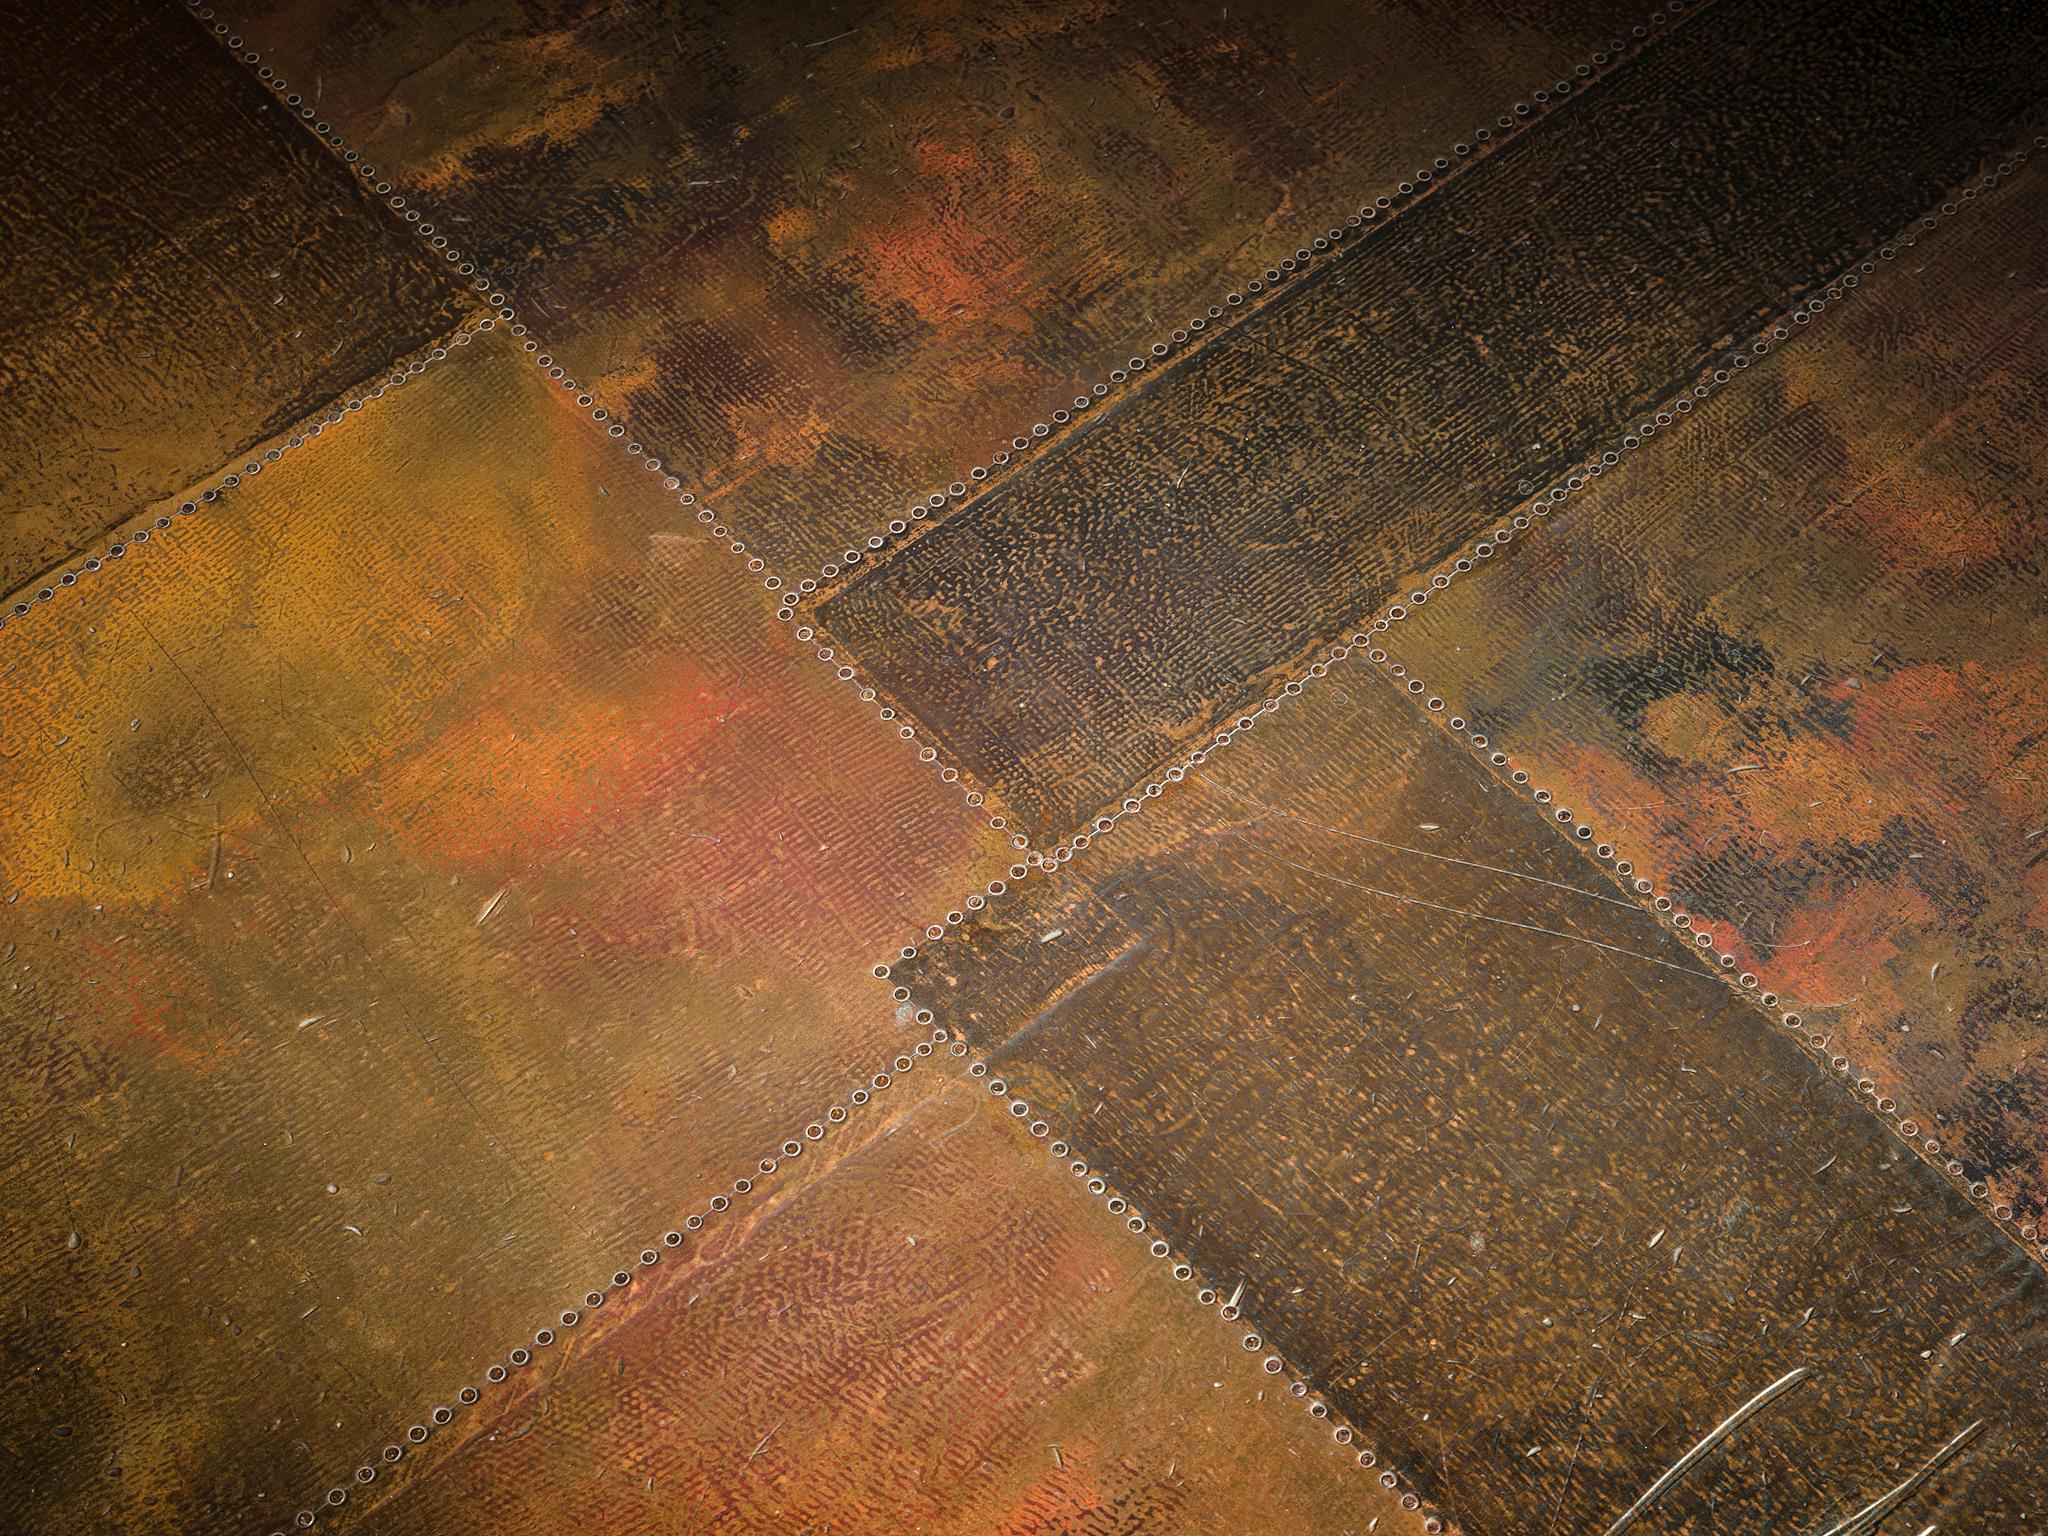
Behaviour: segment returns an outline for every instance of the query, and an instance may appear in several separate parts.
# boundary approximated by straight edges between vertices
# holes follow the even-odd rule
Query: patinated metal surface
[[[1387,597],[1394,579],[1463,545],[1531,479],[1541,482],[1616,438],[1634,413],[1669,395],[1727,340],[1786,308],[1805,287],[1917,215],[1992,146],[2003,147],[2048,68],[2048,30],[2036,5],[1738,4],[1700,13],[1543,123],[1354,243],[1250,320],[1092,419],[1075,437],[822,605],[821,622],[858,654],[865,671],[1047,841],[1066,835]]]
[[[8,1453],[35,1523],[188,1524],[328,1484],[714,1193],[899,1048],[903,1028],[865,970],[874,950],[1008,860],[1002,838],[779,627],[759,583],[493,331],[130,556],[7,630],[0,665],[0,897],[6,904],[4,1185]]]
[[[122,0],[90,9],[26,4],[0,10],[0,44],[9,62],[11,104],[0,116],[0,215],[8,226],[0,332],[0,599],[32,598],[42,576],[104,549],[97,536],[227,463],[402,354],[452,331],[462,315],[460,290],[418,242],[390,225],[335,159],[298,131],[267,93],[176,5]]]
[[[1392,631],[1388,648],[1566,804],[1579,808],[1730,954],[1800,1010],[1976,1178],[2031,1222],[2048,1202],[2048,703],[2048,470],[2041,457],[2048,364],[2041,340],[2048,254],[2048,177],[2036,162],[1946,220],[1664,436],[1627,457],[1532,536],[1460,579]]]
[[[1257,271],[1627,30],[1641,7],[1610,0],[1501,0],[1478,6],[1124,3],[819,3],[713,7],[414,3],[367,7],[344,0],[225,6],[282,75],[317,97],[365,158],[459,233],[570,372],[594,386],[791,581],[812,576],[1058,408],[1132,349],[1163,338],[1240,275]]]
[[[30,86],[0,110],[8,209],[31,234],[0,304],[13,565],[66,571],[0,633],[0,1527],[64,1531],[1249,1533],[1892,1533],[2031,1530],[2048,1520],[2041,832],[2043,182],[2033,162],[1954,188],[2038,128],[2046,36],[2038,7],[1694,3],[1643,16],[1608,4],[675,4],[169,1],[86,26],[51,11],[6,23]],[[1821,310],[1779,311],[1869,251]]]
[[[1348,1453],[1281,1396],[1223,1323],[1201,1313],[1134,1236],[1123,1231],[989,1094],[946,1065],[898,1105],[829,1168],[764,1211],[739,1247],[669,1265],[619,1304],[559,1370],[474,1427],[432,1471],[378,1502],[361,1528],[387,1536],[579,1529],[607,1533],[868,1531],[1075,1536],[1284,1531],[1415,1536],[1421,1522],[1359,1473]]]
[[[1494,779],[1475,753],[1428,729],[1385,673],[1354,656],[1054,875],[1000,901],[895,972],[917,1000],[986,1050],[1005,1079],[1200,1264],[1221,1296],[1241,1285],[1246,1347],[1299,1361],[1419,1487],[1467,1530],[1498,1532],[1605,1531],[1677,1458],[1754,1393],[1795,1369],[1811,1375],[1663,1495],[1649,1530],[1818,1532],[1878,1497],[1960,1431],[1983,1428],[1899,1518],[1949,1529],[2022,1530],[2048,1506],[2040,1359],[2048,1340],[2048,1278],[1744,999],[1560,841],[1539,807]]]

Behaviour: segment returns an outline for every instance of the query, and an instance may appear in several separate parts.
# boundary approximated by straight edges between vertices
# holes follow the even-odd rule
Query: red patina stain
[[[720,753],[723,737],[750,701],[682,655],[671,653],[636,670],[629,691],[576,693],[565,687],[562,671],[543,662],[494,675],[485,694],[467,701],[456,715],[431,722],[432,737],[379,778],[380,798],[435,862],[481,879],[505,881],[530,872],[534,864],[573,853],[589,854],[593,844],[660,815],[676,782],[701,775],[701,762]]]
[[[1911,463],[1895,466],[1889,475],[1835,509],[1829,520],[1856,535],[1859,547],[1894,576],[1926,576],[2012,561],[2024,547],[2024,519],[1985,515],[1982,485],[1974,488],[1951,475],[1921,472]]]
[[[175,955],[158,946],[102,938],[86,933],[73,940],[87,960],[79,969],[87,985],[86,993],[97,1005],[98,1017],[90,1035],[95,1045],[112,1056],[130,1056],[144,1053],[162,1056],[190,1068],[205,1068],[240,1054],[240,1045],[218,1027],[219,1018]]]
[[[2048,697],[2048,662],[2022,658],[1997,663],[1927,664],[1902,667],[1856,697],[1850,749],[1874,773],[1886,773],[1907,787],[1919,813],[1970,839],[2002,846],[2011,820],[2048,812],[2048,742],[2033,721],[2040,700]]]
[[[464,902],[481,902],[499,887],[517,887],[521,960],[542,983],[589,975],[590,965],[679,954],[740,955],[771,941],[794,968],[823,976],[832,966],[863,961],[938,898],[921,888],[927,871],[956,867],[974,825],[966,814],[936,817],[932,773],[898,742],[850,713],[835,682],[792,677],[778,654],[763,653],[732,675],[712,672],[677,643],[582,665],[553,665],[549,652],[491,677],[477,694],[423,726],[424,739],[360,783],[422,868],[461,876]]]
[[[928,325],[996,321],[1008,313],[1012,327],[1025,323],[1017,315],[1020,289],[1031,285],[1032,262],[1010,239],[1030,197],[1029,182],[1006,155],[988,153],[967,144],[927,141],[915,151],[921,195],[914,205],[917,211],[869,230],[857,258],[865,286],[879,298],[905,306]]]
[[[1862,883],[1844,892],[1814,898],[1786,915],[1767,958],[1769,974],[1783,993],[1810,1006],[1849,1004],[1874,1017],[1886,1014],[1892,997],[1883,972],[1900,958],[1900,935],[1939,919],[1928,899],[1912,887],[1895,884]]]

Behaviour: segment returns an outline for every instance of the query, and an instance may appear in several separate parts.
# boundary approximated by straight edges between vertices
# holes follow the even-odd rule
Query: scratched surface
[[[357,1529],[380,1536],[578,1530],[609,1536],[727,1531],[1135,1536],[1262,1531],[1338,1536],[1417,1536],[1422,1517],[1402,1511],[1298,1405],[1280,1395],[1219,1324],[991,1096],[943,1065],[861,1136],[826,1172],[764,1209],[737,1250],[687,1254],[613,1304],[555,1372],[471,1427],[428,1477],[377,1490]]]
[[[1464,543],[1518,493],[1618,437],[1622,423],[1696,374],[1706,357],[1928,206],[1990,146],[2003,147],[2048,67],[2048,26],[2038,5],[1731,1],[1702,12],[1521,137],[1352,245],[1256,315],[1075,429],[1071,439],[825,602],[821,621],[962,766],[999,792],[1040,842],[1069,833],[1384,601],[1399,575]]]
[[[0,44],[9,62],[11,105],[0,116],[0,216],[8,228],[0,325],[0,597],[6,599],[71,556],[100,545],[100,535],[456,325],[460,294],[420,244],[392,226],[336,161],[286,119],[284,111],[176,5],[118,0],[83,14],[77,7],[22,5],[0,9]]]
[[[283,76],[308,89],[360,151],[479,255],[553,354],[606,399],[792,581],[813,576],[929,492],[948,485],[1149,342],[1583,60],[1643,10],[1622,0],[1497,0],[1459,7],[1258,0],[1221,6],[1174,0],[1024,0],[968,6],[933,0],[709,6],[240,0],[224,7]]]
[[[1765,984],[1785,995],[1979,1178],[2031,1219],[2048,1209],[2048,605],[2045,294],[2048,289],[2048,174],[2036,163],[1964,209],[1671,432],[1625,460],[1531,537],[1457,582],[1394,631],[1389,647],[1568,805],[1578,808]]]
[[[758,583],[501,337],[488,333],[207,510],[0,636],[0,964],[0,1261],[4,1499],[39,1528],[145,1529],[259,1522],[279,1501],[328,1484],[465,1382],[902,1047],[891,1003],[866,971],[875,951],[1007,860],[997,834],[816,661],[797,654]]]
[[[1753,1393],[1802,1366],[1812,1374],[1664,1494],[1646,1531],[1820,1531],[1875,1499],[1981,1419],[1970,1445],[1905,1504],[1898,1529],[2019,1530],[2048,1511],[2040,1358],[2048,1342],[2048,1277],[1787,1038],[1563,843],[1536,807],[1438,730],[1372,665],[1351,659],[1059,871],[1026,884],[896,971],[918,1000],[987,1049],[1009,1081],[1228,1292],[1242,1282],[1244,1326],[1297,1361],[1463,1529],[1493,1533],[1604,1532],[1670,1464]]]
[[[2048,23],[2020,4],[1710,4],[1325,262],[856,563],[841,555],[1125,359],[1625,33],[1637,5],[1499,0],[1478,7],[1082,0],[691,6],[603,0],[230,0],[253,46],[512,296],[526,341],[592,387],[808,601],[842,653],[822,667],[762,582],[495,327],[0,632],[0,1521],[50,1531],[347,1531],[1426,1535],[1285,1391],[1296,1366],[1463,1533],[2031,1530],[2048,1518],[2048,1280],[1984,1214],[1372,667],[1346,662],[1070,862],[968,903],[1015,855],[831,669],[853,658],[1037,833],[1069,832],[1587,449],[1605,446],[1717,347],[1935,201],[2040,95]],[[1397,632],[1406,658],[1568,796],[1867,1067],[2025,1216],[2048,1200],[2043,752],[2042,177],[2026,172]],[[25,81],[0,119],[11,246],[0,352],[10,486],[0,589],[151,503],[161,510],[460,318],[438,262],[171,0],[83,28],[58,11],[0,23]],[[824,1110],[924,1036],[921,1006],[972,1041],[1153,1223],[1138,1239],[953,1060],[918,1063],[843,1117]],[[971,917],[896,970],[905,1006],[868,969],[957,904]],[[1201,1266],[1192,1286],[1145,1250],[1159,1231]],[[408,1442],[466,1384],[485,1399]]]

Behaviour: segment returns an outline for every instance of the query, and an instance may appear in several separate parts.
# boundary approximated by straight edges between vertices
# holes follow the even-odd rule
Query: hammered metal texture
[[[741,1247],[671,1265],[600,1320],[607,1330],[473,1431],[445,1461],[373,1512],[361,1528],[385,1536],[575,1529],[608,1536],[694,1531],[897,1531],[949,1536],[1034,1532],[1126,1536],[1169,1531],[1233,1536],[1254,1530],[1415,1536],[1422,1522],[1369,1482],[1343,1448],[1279,1393],[1224,1326],[1178,1285],[985,1090],[942,1065],[934,1081],[816,1178],[761,1215]]]
[[[1390,632],[1388,648],[1534,777],[1615,841],[1666,894],[1857,1067],[2026,1221],[2048,1211],[2048,712],[2048,470],[2041,453],[2048,395],[2042,295],[2048,291],[2048,177],[2037,159],[1877,270],[1732,384],[1580,492],[1540,530],[1458,579]]]
[[[81,551],[99,552],[103,532],[257,445],[403,355],[451,331],[465,312],[459,288],[422,244],[375,209],[342,166],[294,125],[283,108],[176,5],[122,0],[90,9],[25,4],[0,9],[0,45],[9,60],[13,101],[0,116],[0,214],[9,229],[0,340],[0,597],[7,597]]]
[[[244,3],[223,6],[279,73],[311,90],[358,151],[469,246],[558,361],[606,401],[788,579],[810,578],[1059,408],[1124,358],[1419,168],[1622,34],[1643,8],[1615,0],[1500,0],[1455,8],[1264,1],[1196,7],[1174,0],[1021,0],[968,6],[912,0],[704,7],[612,4]]]
[[[1563,844],[1539,810],[1443,733],[1417,729],[1417,712],[1383,672],[1353,656],[1047,880],[1033,881],[895,971],[916,997],[988,1054],[1006,1081],[1229,1293],[1242,1283],[1242,1326],[1307,1371],[1420,1489],[1468,1531],[1605,1531],[1664,1469],[1754,1393],[1800,1367],[1811,1376],[1662,1497],[1650,1528],[1662,1532],[1821,1531],[1878,1497],[1954,1436],[1984,1421],[1962,1455],[1907,1508],[1905,1529],[2017,1530],[2048,1506],[2038,1361],[2048,1342],[2048,1278],[1788,1038]]]
[[[9,1480],[39,1528],[193,1528],[342,1475],[693,1209],[902,1047],[904,1027],[866,970],[873,951],[1008,858],[999,837],[773,620],[767,593],[495,332],[487,334],[131,556],[120,578],[84,584],[8,631],[0,691],[0,896],[6,903],[0,1206]]]
[[[67,1533],[1132,1536],[1901,1536],[2036,1530],[2048,1516],[2048,1076],[2044,328],[2048,13],[2013,1],[1359,1],[543,0],[132,0],[0,21],[21,82],[0,109],[11,241],[0,299],[1,587],[40,571],[0,620],[0,1528]]]
[[[1538,126],[1343,251],[1257,315],[1078,428],[1073,438],[824,604],[820,621],[959,764],[1003,796],[1037,842],[1053,842],[1146,778],[1386,599],[1399,575],[1463,545],[1518,494],[1615,439],[1634,414],[1688,383],[1711,353],[1791,305],[1805,288],[1921,213],[1990,149],[2005,147],[2048,70],[2048,29],[2039,6],[1733,2],[1705,9]]]

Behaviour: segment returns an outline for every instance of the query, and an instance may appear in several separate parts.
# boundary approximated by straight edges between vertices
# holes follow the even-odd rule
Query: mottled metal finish
[[[7,631],[0,659],[0,1043],[0,1238],[6,1501],[43,1529],[187,1529],[253,1521],[354,1467],[707,1196],[721,1190],[898,1049],[905,1031],[866,969],[875,950],[1008,860],[1000,837],[777,624],[757,580],[493,332],[131,555],[121,576],[82,585]]]
[[[1730,2],[1697,15],[1530,132],[1345,249],[1262,312],[1097,415],[1059,447],[822,605],[821,621],[960,764],[1001,794],[1040,842],[1067,834],[1384,601],[1401,574],[1456,549],[1536,482],[1608,444],[1638,412],[1692,378],[1705,358],[1933,203],[1990,145],[2004,145],[2048,70],[2048,25],[2039,6]]]
[[[0,598],[33,600],[36,579],[79,551],[100,552],[100,535],[276,433],[397,357],[452,330],[463,312],[459,289],[425,250],[374,208],[345,169],[288,120],[285,112],[176,5],[119,0],[90,8],[24,4],[0,10],[0,47],[8,60],[11,101],[0,117],[0,217],[7,227],[0,352]]]
[[[312,94],[364,157],[462,237],[559,360],[600,394],[790,580],[810,577],[1059,407],[1125,357],[1393,184],[1626,30],[1644,7],[1621,0],[1501,0],[1455,7],[1266,0],[1194,7],[1179,0],[1026,0],[967,6],[931,0],[729,6],[300,1],[225,5],[274,68]]]
[[[2026,1219],[2048,1210],[2048,880],[2048,473],[2040,449],[2048,418],[2042,294],[2048,290],[2048,177],[2037,160],[1962,210],[1682,421],[1578,494],[1536,534],[1505,549],[1394,629],[1388,647],[1564,803],[1577,808],[1767,987],[1783,994],[1909,1116]]]
[[[1275,1389],[1227,1328],[1197,1304],[991,1096],[947,1065],[828,1168],[766,1209],[740,1246],[706,1254],[691,1249],[608,1306],[550,1378],[536,1381],[445,1451],[430,1477],[367,1491],[358,1529],[381,1536],[580,1530],[599,1536],[726,1531],[1134,1536],[1271,1531],[1417,1536],[1422,1526],[1352,1464],[1352,1456]]]
[[[1983,1531],[2024,1529],[2048,1507],[2039,1360],[2048,1344],[2048,1278],[1744,999],[1577,858],[1540,811],[1419,714],[1380,670],[1354,656],[1050,877],[1032,881],[895,971],[916,997],[991,1053],[1002,1075],[1229,1292],[1241,1282],[1244,1326],[1303,1365],[1420,1488],[1472,1532],[1603,1531],[1721,1421],[1791,1369],[1812,1373],[1687,1470],[1655,1503],[1658,1532],[1818,1531],[1883,1493],[1956,1434],[1984,1420],[1966,1450],[1906,1502],[1900,1520]]]
[[[1174,0],[696,6],[589,0],[229,0],[231,61],[167,1],[96,36],[56,13],[8,22],[31,83],[0,136],[21,169],[0,200],[39,233],[16,267],[0,381],[38,428],[0,458],[52,550],[184,485],[236,483],[0,631],[0,1521],[54,1531],[1257,1533],[1854,1533],[2030,1529],[2048,1517],[2048,1278],[1900,1135],[1895,1091],[2029,1212],[2042,1198],[2040,781],[2043,192],[2028,171],[1557,513],[1438,590],[1417,574],[1649,412],[1713,352],[1924,208],[2040,95],[2045,27],[2038,6],[1701,2],[1652,20],[1600,3],[1193,5]],[[1393,593],[1418,582],[1402,653],[1321,668],[1186,774],[1159,771]],[[1733,948],[1724,970],[1570,847],[1595,816]],[[1124,798],[1119,822],[1025,868],[932,740],[1049,834]],[[1822,1055],[1856,1049],[1877,1076],[1831,1073],[1761,1007],[1745,966],[1818,997]],[[1575,801],[1573,823],[1494,770],[1462,709]]]

